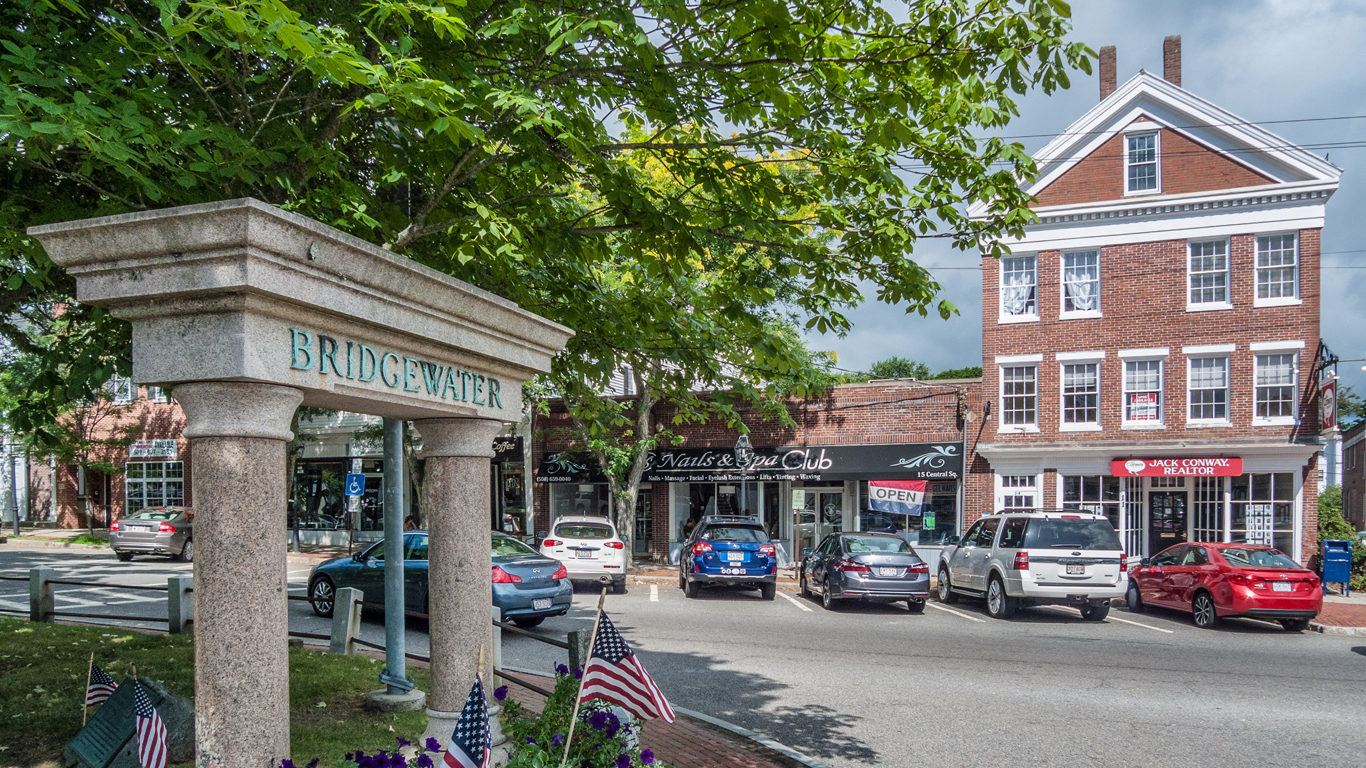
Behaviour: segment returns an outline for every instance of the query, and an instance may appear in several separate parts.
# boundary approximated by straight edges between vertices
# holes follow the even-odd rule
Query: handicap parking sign
[[[363,494],[365,483],[365,478],[363,474],[354,474],[348,473],[346,476],[345,495],[350,496],[359,496]]]

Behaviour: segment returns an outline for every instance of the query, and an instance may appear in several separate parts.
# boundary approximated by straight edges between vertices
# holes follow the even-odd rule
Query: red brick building
[[[1117,87],[1113,48],[1101,51],[1101,101],[1036,154],[1040,176],[1030,187],[1038,218],[1002,259],[983,258],[983,388],[993,408],[977,451],[989,466],[990,481],[977,488],[976,508],[1092,508],[1109,514],[1131,554],[1148,555],[1180,541],[1256,541],[1274,545],[1307,561],[1316,544],[1319,431],[1315,376],[1319,343],[1319,248],[1327,201],[1337,188],[1341,169],[1181,88],[1179,38],[1168,38],[1164,79],[1143,71]]]
[[[836,386],[824,399],[792,400],[786,408],[796,427],[785,427],[752,411],[743,416],[757,458],[742,474],[732,460],[738,432],[718,423],[675,426],[683,442],[654,451],[637,504],[636,556],[674,562],[685,522],[709,514],[753,514],[760,517],[787,554],[814,545],[830,531],[865,529],[890,522],[884,513],[868,514],[868,482],[879,480],[926,480],[925,515],[891,521],[922,549],[931,549],[961,532],[963,521],[981,516],[981,494],[967,492],[973,466],[962,457],[972,455],[984,412],[977,379],[927,382],[898,381]],[[534,530],[546,533],[555,518],[568,514],[609,514],[608,486],[594,462],[575,446],[564,410],[554,410],[534,423]],[[655,423],[670,424],[673,409],[666,403],[655,408]]]
[[[1360,531],[1366,530],[1366,420],[1347,430],[1341,435],[1342,445],[1341,469],[1342,505],[1344,517]]]

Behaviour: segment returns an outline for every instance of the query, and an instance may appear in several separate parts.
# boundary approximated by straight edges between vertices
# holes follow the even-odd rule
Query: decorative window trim
[[[1040,353],[1036,354],[1008,355],[995,357],[995,363],[999,365],[1004,365],[1022,363],[1037,363],[1043,361],[1043,355]]]
[[[1056,361],[1098,361],[1103,360],[1106,356],[1106,351],[1102,350],[1095,351],[1057,352],[1054,357]]]
[[[1076,360],[1064,360],[1058,361],[1059,380],[1059,401],[1058,428],[1060,432],[1089,432],[1102,431],[1102,426],[1100,422],[1102,385],[1102,374],[1100,360],[1095,358]],[[1066,368],[1070,365],[1095,365],[1096,369],[1095,376],[1096,417],[1095,421],[1080,422],[1069,422],[1065,419],[1067,415]]]
[[[1101,248],[1066,251],[1061,252],[1058,259],[1059,279],[1059,319],[1086,319],[1103,317],[1101,261],[1102,259]],[[1066,279],[1067,269],[1066,263],[1068,256],[1074,256],[1094,253],[1096,260],[1096,277],[1095,281],[1096,289],[1096,309],[1088,310],[1066,310],[1068,284]]]
[[[1298,230],[1275,232],[1265,232],[1256,234],[1253,239],[1254,253],[1254,282],[1253,307],[1297,306],[1303,303],[1301,292],[1302,267],[1301,240]],[[1294,274],[1294,296],[1290,297],[1260,298],[1258,294],[1260,290],[1260,274],[1263,269],[1258,262],[1260,258],[1260,239],[1264,237],[1282,237],[1285,236],[1294,236],[1294,262],[1292,267]],[[1275,267],[1269,267],[1264,269],[1275,269]]]
[[[1187,312],[1214,311],[1233,309],[1232,294],[1232,256],[1231,239],[1227,237],[1212,237],[1188,240],[1185,258],[1186,275],[1184,288]],[[1223,241],[1225,266],[1223,272],[1225,276],[1224,287],[1226,299],[1222,302],[1195,302],[1191,301],[1192,256],[1191,247],[1198,243],[1210,243]]]
[[[1125,360],[1121,370],[1121,428],[1126,430],[1133,429],[1165,429],[1165,417],[1167,413],[1165,351],[1163,355],[1158,355],[1138,357],[1131,357]],[[1158,401],[1157,405],[1158,415],[1157,420],[1130,420],[1129,415],[1129,407],[1128,396],[1130,392],[1127,387],[1127,367],[1130,362],[1154,361],[1159,363],[1158,380]]]
[[[1224,427],[1231,426],[1232,364],[1230,354],[1234,345],[1211,345],[1217,348],[1208,352],[1198,353],[1187,352],[1186,369],[1186,389],[1185,408],[1186,424],[1190,427]],[[1196,418],[1191,416],[1191,397],[1196,388],[1192,388],[1193,376],[1193,361],[1209,359],[1224,359],[1224,369],[1225,383],[1223,389],[1225,395],[1224,402],[1225,418]],[[1221,346],[1230,347],[1227,351],[1216,349]],[[1184,348],[1190,350],[1199,349],[1198,347]],[[1201,390],[1211,390],[1202,386]]]
[[[1217,344],[1215,345],[1199,345],[1182,347],[1183,354],[1200,356],[1205,355],[1211,355],[1221,353],[1227,354],[1236,351],[1236,344]]]
[[[1040,319],[1039,306],[1039,262],[1038,255],[1025,253],[1001,257],[998,263],[998,304],[999,324],[1026,322],[1036,322]],[[1033,263],[1033,310],[1018,314],[1008,313],[1005,308],[1005,292],[1007,287],[1005,283],[1005,261],[1020,259],[1030,259]]]
[[[1263,349],[1254,349],[1259,345],[1253,344],[1254,352],[1265,354],[1288,354],[1293,357],[1293,361],[1290,405],[1292,414],[1288,416],[1262,417],[1257,416],[1259,401],[1257,393],[1257,377],[1260,365],[1257,359],[1260,355],[1255,353],[1253,363],[1252,426],[1291,426],[1299,424],[1300,368],[1300,358],[1299,347],[1286,346],[1270,347]],[[1302,346],[1304,342],[1298,342]]]
[[[1117,354],[1119,358],[1159,358],[1169,356],[1169,348],[1163,347],[1161,348],[1144,348],[1119,350]]]
[[[1249,345],[1249,349],[1254,352],[1267,352],[1299,350],[1306,348],[1306,343],[1302,340],[1296,341],[1264,342],[1254,342]]]
[[[1148,123],[1152,127],[1136,128],[1132,130],[1126,130],[1123,134],[1122,146],[1123,150],[1123,164],[1122,168],[1124,192],[1124,197],[1160,195],[1162,191],[1162,165],[1161,132],[1158,126]],[[1130,163],[1130,139],[1150,134],[1153,138],[1155,185],[1152,189],[1136,190],[1131,190],[1129,177]]]
[[[998,399],[1000,406],[1000,415],[998,419],[998,433],[1039,433],[1039,403],[1040,393],[1039,360],[1023,360],[1010,363],[998,364]],[[1010,367],[1034,368],[1033,382],[1034,386],[1033,421],[1019,424],[1009,424],[1005,422],[1006,407],[1005,378],[1004,369]]]

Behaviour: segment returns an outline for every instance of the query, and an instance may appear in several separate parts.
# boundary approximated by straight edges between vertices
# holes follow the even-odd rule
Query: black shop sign
[[[751,462],[742,470],[735,462],[734,451],[728,447],[712,448],[680,448],[651,451],[643,479],[648,482],[730,482],[744,479],[758,481],[832,481],[886,479],[953,481],[961,478],[963,463],[961,443],[915,443],[911,444],[756,447]]]

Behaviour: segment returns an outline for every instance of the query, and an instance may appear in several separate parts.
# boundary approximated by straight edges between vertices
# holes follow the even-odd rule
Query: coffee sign
[[[1243,463],[1240,457],[1183,457],[1182,458],[1112,459],[1112,475],[1119,477],[1148,477],[1181,476],[1212,477],[1237,476],[1243,474]]]

